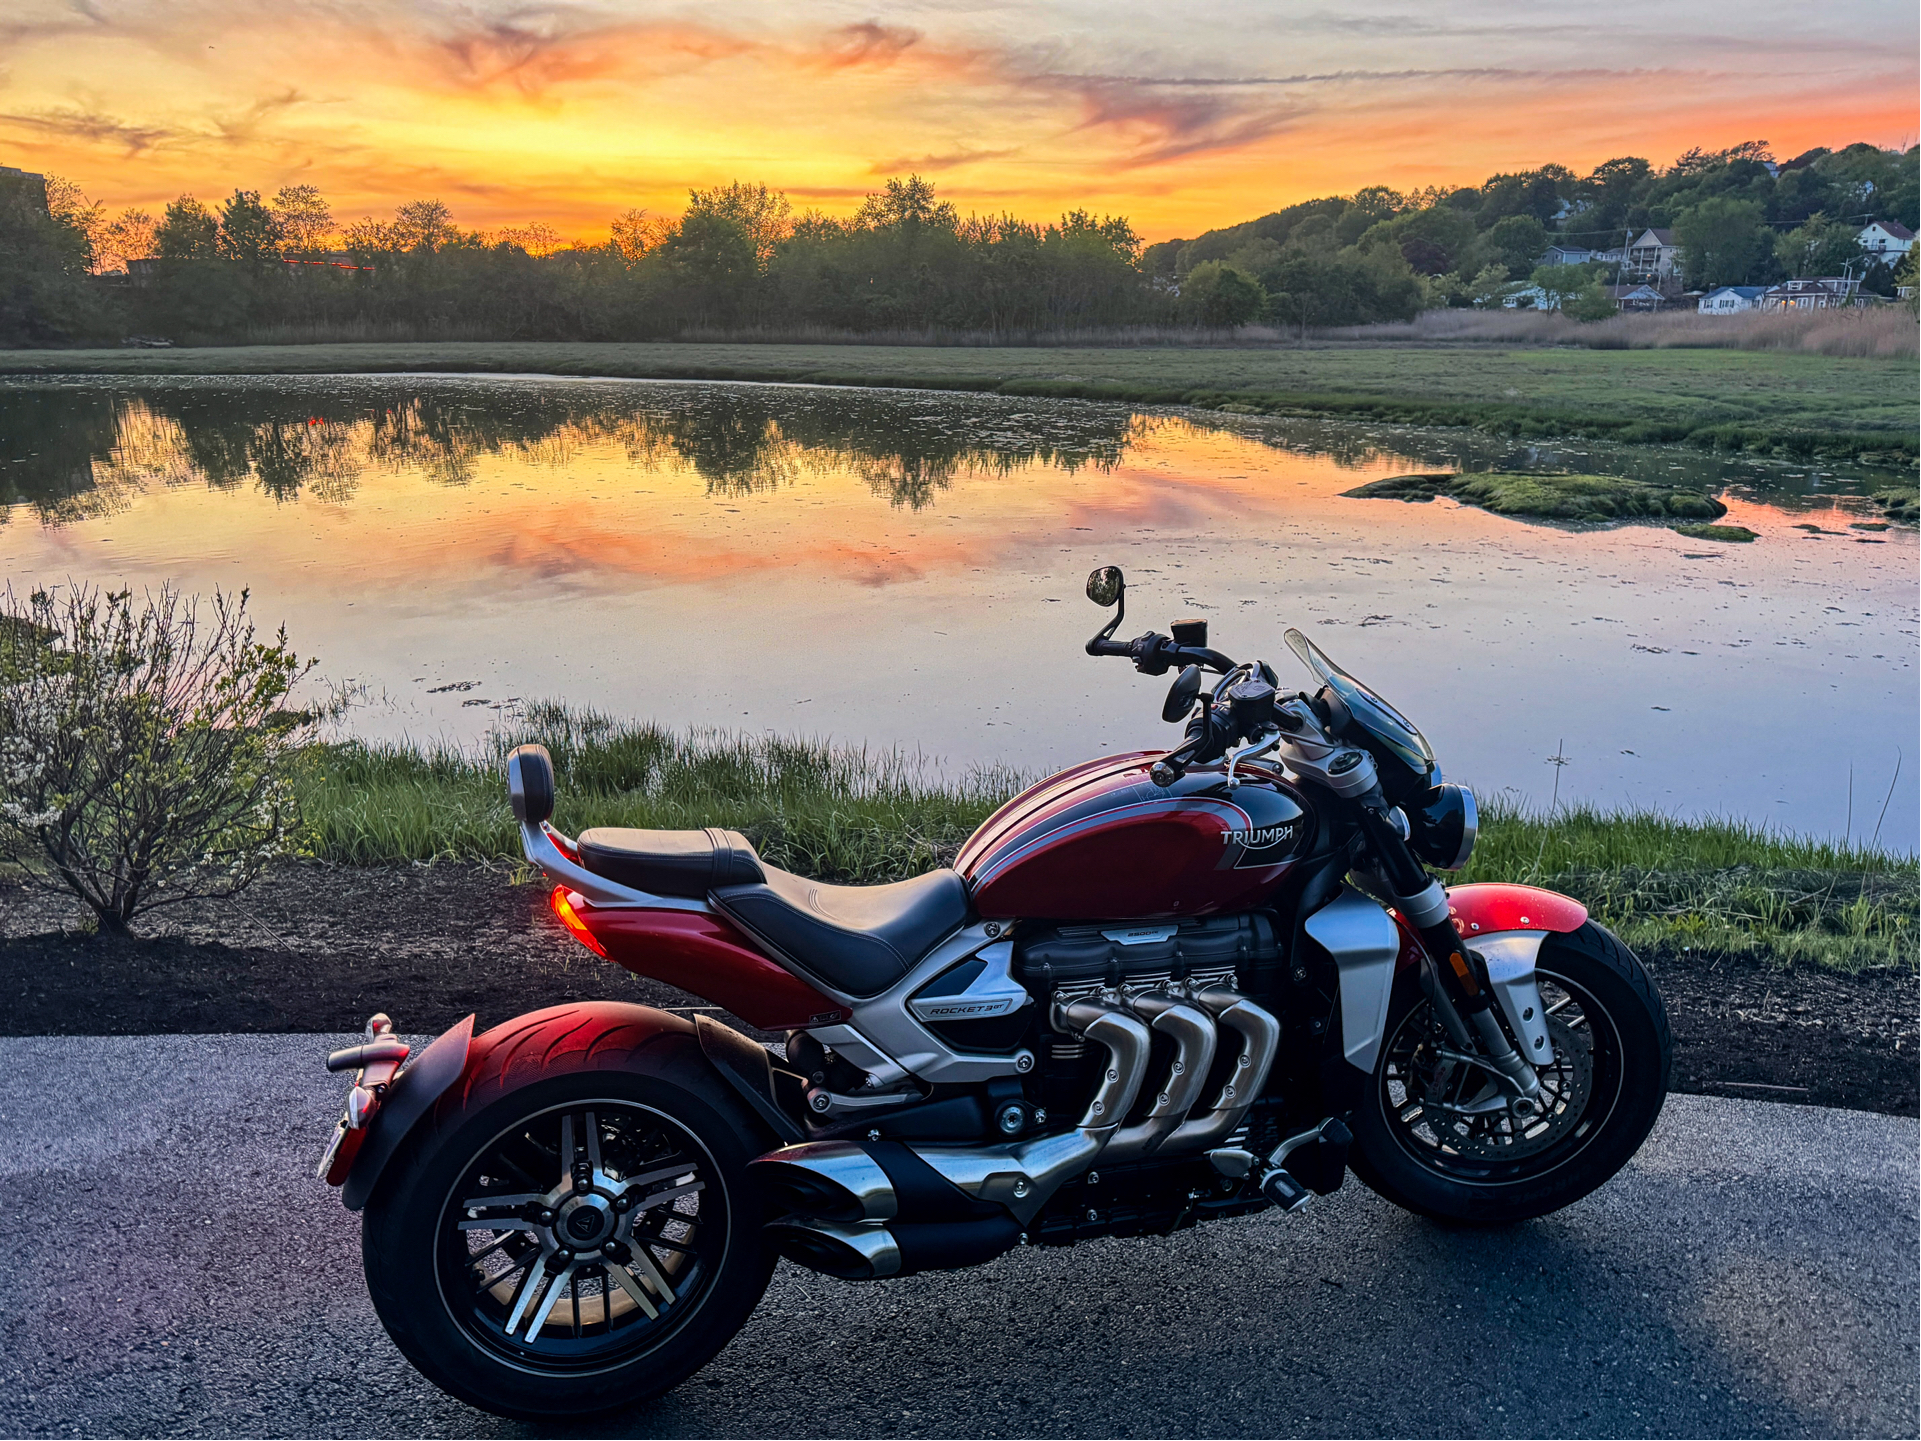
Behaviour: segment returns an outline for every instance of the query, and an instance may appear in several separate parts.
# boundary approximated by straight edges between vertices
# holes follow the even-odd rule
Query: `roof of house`
[[[1872,221],[1865,229],[1880,228],[1894,239],[1901,240],[1911,240],[1915,238],[1914,232],[1900,222],[1889,220]]]
[[[1635,247],[1639,247],[1648,236],[1652,236],[1656,244],[1665,247],[1672,247],[1675,243],[1673,239],[1671,229],[1651,228],[1645,229],[1642,235],[1631,244]]]
[[[1858,284],[1848,277],[1811,277],[1790,279],[1769,288],[1765,294],[1791,294],[1827,291],[1845,294]]]
[[[1764,293],[1768,287],[1762,286],[1719,286],[1708,292],[1704,299],[1710,299],[1718,295],[1733,293],[1747,299],[1752,299]]]

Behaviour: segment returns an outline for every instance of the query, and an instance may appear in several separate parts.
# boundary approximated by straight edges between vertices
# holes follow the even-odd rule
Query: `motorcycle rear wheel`
[[[1627,1163],[1651,1131],[1664,1101],[1672,1067],[1672,1039],[1663,1005],[1643,966],[1615,936],[1591,920],[1574,933],[1550,935],[1542,945],[1536,968],[1557,1061],[1540,1071],[1548,1106],[1540,1119],[1517,1124],[1503,1111],[1466,1114],[1478,1098],[1496,1094],[1471,1068],[1451,1067],[1436,1054],[1445,1039],[1416,980],[1410,975],[1397,987],[1372,1083],[1354,1118],[1351,1167],[1375,1193],[1417,1214],[1462,1224],[1503,1224],[1537,1217],[1563,1208],[1605,1183]]]
[[[476,1039],[468,1071],[394,1159],[363,1216],[363,1254],[370,1293],[385,1328],[408,1360],[441,1390],[496,1415],[532,1420],[590,1417],[657,1397],[706,1364],[745,1323],[768,1284],[775,1258],[758,1236],[763,1206],[744,1169],[758,1151],[756,1121],[706,1062],[691,1027],[668,1029],[639,1008],[600,1003],[553,1008],[508,1023]]]

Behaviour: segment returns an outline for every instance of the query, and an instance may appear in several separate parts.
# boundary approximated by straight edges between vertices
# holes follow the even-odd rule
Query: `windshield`
[[[1433,752],[1419,730],[1386,701],[1353,676],[1345,672],[1298,629],[1290,628],[1284,634],[1285,643],[1317,677],[1345,704],[1353,717],[1416,774],[1427,775],[1435,769]]]

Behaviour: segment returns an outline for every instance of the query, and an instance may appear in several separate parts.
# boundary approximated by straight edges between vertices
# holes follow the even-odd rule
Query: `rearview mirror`
[[[1181,671],[1171,686],[1163,706],[1163,720],[1170,723],[1181,721],[1190,713],[1200,692],[1202,676],[1200,668],[1196,665],[1189,665]]]
[[[1124,594],[1125,584],[1123,573],[1119,567],[1110,565],[1097,568],[1089,574],[1086,585],[1086,594],[1091,601],[1103,608],[1117,604]]]

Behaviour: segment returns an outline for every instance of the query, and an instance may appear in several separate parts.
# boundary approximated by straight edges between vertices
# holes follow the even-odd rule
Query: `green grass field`
[[[1024,778],[996,768],[941,778],[901,754],[774,738],[670,733],[556,705],[536,705],[524,725],[480,753],[352,743],[316,749],[301,792],[317,856],[360,865],[446,858],[518,860],[521,854],[499,767],[506,748],[531,739],[549,746],[560,775],[556,825],[570,834],[597,825],[680,828],[715,825],[744,831],[772,864],[832,882],[874,883],[898,880],[950,861],[963,840]],[[1630,943],[1712,956],[1733,953],[1845,970],[1916,967],[1916,858],[1780,836],[1740,822],[1686,823],[1655,815],[1565,809],[1549,819],[1497,808],[1483,817],[1482,839],[1462,880],[1522,880],[1574,895]]]
[[[1065,348],[663,343],[635,344],[448,342],[132,350],[0,350],[0,375],[100,374],[137,375],[268,374],[445,371],[680,379],[726,379],[904,386],[1206,406],[1246,413],[1343,415],[1416,424],[1469,425],[1503,434],[1587,436],[1635,441],[1676,441],[1776,455],[1912,462],[1920,418],[1917,362],[1733,349],[1602,350],[1567,347],[1328,343],[1305,346]]]

